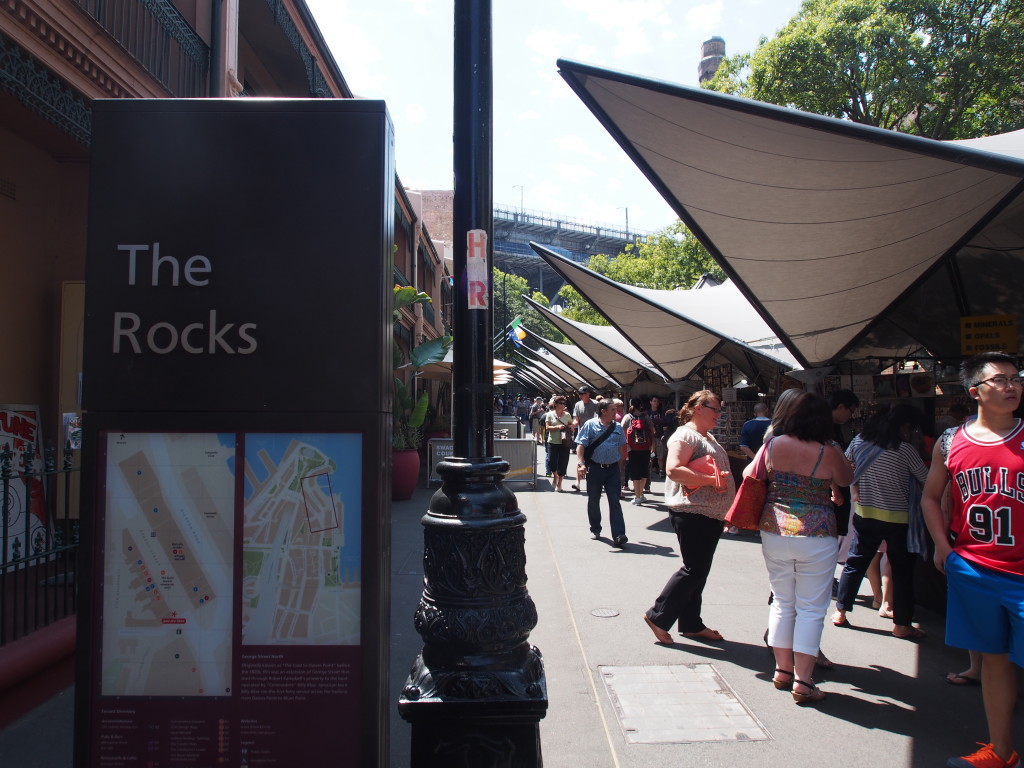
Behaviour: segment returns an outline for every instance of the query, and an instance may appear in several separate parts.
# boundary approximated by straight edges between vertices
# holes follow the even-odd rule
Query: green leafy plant
[[[412,384],[425,366],[442,361],[452,345],[452,336],[447,335],[432,339],[412,347],[407,356],[397,342],[397,332],[403,308],[408,308],[418,303],[431,302],[430,296],[410,286],[394,285],[393,325],[393,366],[394,372],[393,423],[392,445],[395,450],[417,449],[421,438],[421,432],[427,413],[429,402],[429,394],[424,392],[414,399]],[[399,369],[412,371],[412,378],[409,386],[397,373]]]

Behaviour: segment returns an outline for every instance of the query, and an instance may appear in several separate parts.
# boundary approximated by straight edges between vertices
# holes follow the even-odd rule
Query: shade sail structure
[[[560,380],[565,382],[571,390],[590,383],[581,377],[558,358],[546,352],[539,352],[524,345],[516,349],[517,353],[537,365],[540,370],[549,372],[554,375],[558,376]]]
[[[564,392],[571,391],[574,387],[560,376],[560,375],[538,361],[533,360],[518,350],[517,351],[518,358],[517,367],[521,370],[523,370],[530,374],[536,379],[547,383],[551,392]]]
[[[619,388],[620,384],[606,372],[581,349],[574,345],[555,342],[545,338],[525,326],[519,326],[524,328],[530,338],[536,340],[538,344],[572,370],[592,387],[596,389]]]
[[[691,378],[713,354],[725,359],[744,373],[751,382],[757,381],[766,385],[780,370],[798,367],[797,361],[732,282],[693,290],[659,290],[634,287],[615,282],[532,242],[531,247],[559,274],[572,285],[616,328],[647,357],[668,380],[681,381]]]
[[[897,355],[922,349],[937,357],[960,354],[960,315],[1021,314],[1024,298],[1011,278],[1024,268],[1024,209],[1019,198],[1024,186],[1024,132],[968,142],[939,142],[562,60],[559,72],[725,270],[769,326],[805,367],[871,355]]]
[[[663,378],[650,361],[614,327],[581,323],[564,318],[524,295],[525,300],[584,352],[603,370],[623,385],[627,385],[634,380],[639,370],[646,370],[656,378]]]

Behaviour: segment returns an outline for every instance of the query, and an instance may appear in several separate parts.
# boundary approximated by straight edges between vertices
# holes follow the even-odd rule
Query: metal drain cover
[[[621,613],[618,610],[609,608],[598,608],[591,611],[592,615],[599,618],[605,618],[616,617]]]

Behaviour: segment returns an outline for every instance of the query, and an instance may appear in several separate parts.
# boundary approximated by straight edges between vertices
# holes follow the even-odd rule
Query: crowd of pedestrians
[[[1024,422],[1018,417],[1024,380],[1015,356],[984,352],[963,362],[960,382],[977,407],[977,417],[951,411],[952,425],[933,438],[921,411],[905,403],[873,413],[849,444],[845,428],[861,405],[853,392],[843,389],[827,398],[797,389],[783,392],[772,413],[760,402],[741,432],[740,447],[749,460],[745,475],[761,464],[766,468],[767,496],[757,527],[771,590],[765,640],[774,653],[773,685],[802,705],[824,703],[828,696],[814,681],[815,668],[833,665],[821,652],[822,629],[834,597],[832,623],[848,627],[863,578],[872,586],[872,608],[893,621],[892,637],[922,643],[927,635],[915,622],[914,572],[918,557],[932,560],[949,585],[945,643],[969,651],[969,667],[945,678],[952,685],[980,685],[990,734],[979,750],[947,761],[950,768],[1020,768],[1012,740],[1012,717],[1017,695],[1016,665],[1024,664]],[[562,492],[570,451],[576,450],[575,489],[586,490],[588,522],[593,539],[603,537],[602,500],[606,504],[612,544],[622,550],[628,542],[621,505],[630,489],[633,504],[645,504],[651,477],[665,478],[664,503],[679,544],[680,564],[643,617],[658,643],[673,644],[672,629],[691,641],[721,643],[724,634],[704,621],[702,597],[736,489],[727,452],[714,436],[723,407],[719,394],[706,389],[692,394],[678,413],[663,409],[659,398],[632,398],[627,406],[583,388],[571,408],[564,396],[526,403],[525,417],[547,450],[547,470],[556,492]]]

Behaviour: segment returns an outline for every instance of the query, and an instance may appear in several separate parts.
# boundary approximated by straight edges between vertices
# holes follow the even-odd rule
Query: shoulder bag
[[[594,450],[603,442],[607,439],[614,430],[615,426],[615,422],[612,422],[598,437],[598,438],[588,445],[584,446],[584,460],[587,461],[591,460]]]
[[[753,472],[750,476],[745,476],[725,517],[725,523],[742,530],[757,530],[767,496],[768,484],[766,462],[769,440],[762,448]]]

